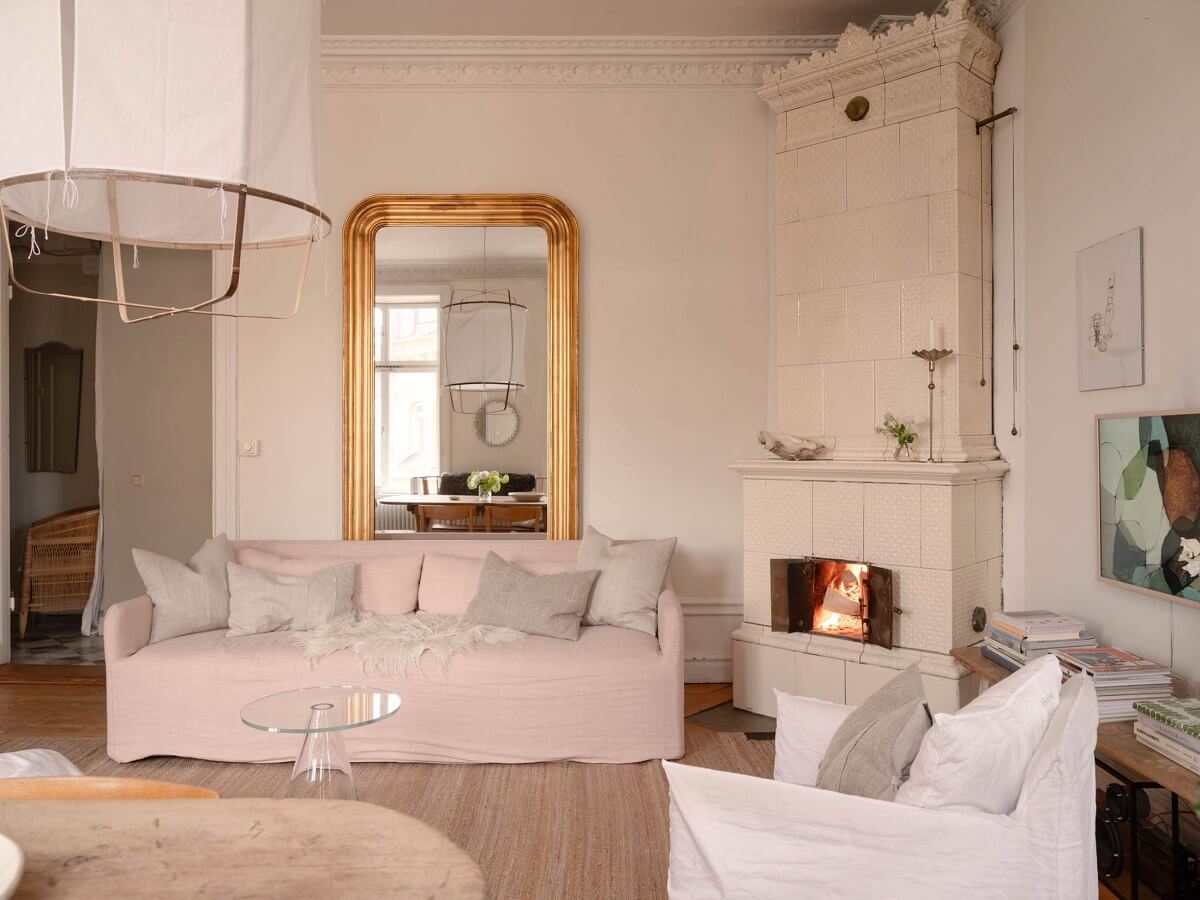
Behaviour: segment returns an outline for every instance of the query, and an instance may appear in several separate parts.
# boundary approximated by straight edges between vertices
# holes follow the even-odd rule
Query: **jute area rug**
[[[631,900],[665,897],[668,847],[667,785],[659,762],[624,765],[557,763],[514,765],[454,765],[371,763],[356,764],[354,771],[360,799],[400,811],[438,827],[479,862],[495,900]],[[290,774],[291,764],[233,764],[165,757],[117,765],[105,755],[103,740],[92,738],[0,738],[0,752],[39,746],[62,752],[87,775],[154,778],[209,787],[225,797],[282,797]],[[686,729],[686,752],[681,762],[697,766],[771,777],[775,743],[688,725]]]

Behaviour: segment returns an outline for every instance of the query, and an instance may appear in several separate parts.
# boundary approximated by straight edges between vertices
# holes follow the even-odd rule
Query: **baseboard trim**
[[[685,659],[684,681],[688,683],[731,683],[733,679],[733,670],[732,659]]]

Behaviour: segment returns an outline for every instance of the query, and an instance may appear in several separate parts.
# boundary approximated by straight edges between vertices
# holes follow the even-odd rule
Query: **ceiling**
[[[868,26],[878,15],[928,12],[937,6],[937,0],[323,0],[323,32],[329,34],[448,35],[546,35],[569,36],[598,35],[796,35],[839,34],[849,22]]]
[[[485,229],[481,227],[390,227],[379,231],[376,246],[376,257],[378,261],[399,262],[458,262],[483,260],[483,238]],[[488,261],[545,259],[547,252],[545,231],[537,227],[488,227],[486,231],[486,257]]]

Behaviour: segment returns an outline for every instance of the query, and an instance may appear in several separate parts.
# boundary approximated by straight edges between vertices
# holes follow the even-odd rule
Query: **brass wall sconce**
[[[844,111],[847,117],[852,121],[857,122],[865,118],[869,111],[870,107],[870,102],[866,97],[859,95],[849,99]]]

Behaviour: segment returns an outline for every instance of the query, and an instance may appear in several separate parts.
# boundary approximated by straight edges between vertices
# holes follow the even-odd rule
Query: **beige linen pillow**
[[[346,561],[307,576],[282,575],[257,570],[231,563],[228,567],[230,589],[229,608],[229,636],[241,636],[282,630],[308,631],[353,611],[355,565]]]
[[[906,778],[931,722],[918,665],[913,664],[874,693],[852,712],[837,729],[818,768],[816,787],[881,800],[892,800]]]
[[[580,545],[577,561],[577,570],[595,570],[599,572],[583,622],[588,625],[612,625],[640,631],[652,636],[657,634],[657,604],[677,541],[677,538],[618,543],[589,526]]]
[[[150,644],[182,635],[225,628],[229,617],[229,587],[226,566],[235,560],[233,548],[223,534],[207,541],[186,564],[158,554],[136,548],[132,550],[133,560],[153,604]]]
[[[483,563],[478,590],[464,617],[466,622],[509,627],[529,634],[578,641],[580,624],[597,571],[573,571],[535,576],[504,560],[493,552],[489,552]]]

